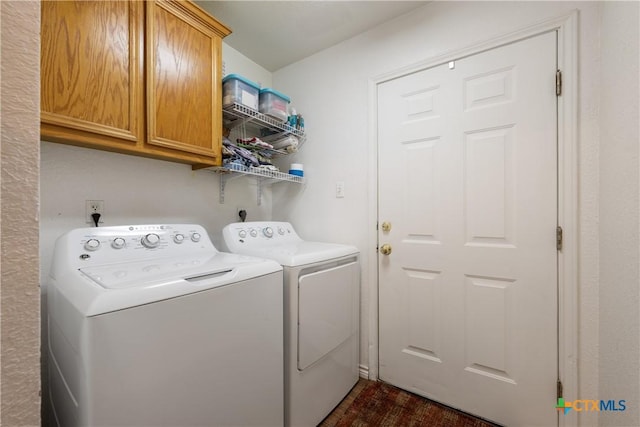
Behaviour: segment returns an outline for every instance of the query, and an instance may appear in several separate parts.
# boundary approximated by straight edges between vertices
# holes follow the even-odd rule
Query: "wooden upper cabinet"
[[[43,136],[59,140],[67,135],[77,140],[82,137],[82,132],[89,132],[97,138],[103,136],[106,144],[138,143],[142,141],[144,129],[142,47],[143,9],[138,2],[42,1],[41,42],[41,119]]]
[[[46,140],[182,162],[197,165],[216,165],[221,163],[221,39],[230,33],[228,29],[190,1],[42,1],[41,80],[41,136]]]
[[[146,36],[148,44],[147,54],[148,128],[148,143],[205,155],[218,155],[221,144],[221,70],[221,40],[228,31],[191,3],[181,2],[148,2],[147,7],[147,19]]]

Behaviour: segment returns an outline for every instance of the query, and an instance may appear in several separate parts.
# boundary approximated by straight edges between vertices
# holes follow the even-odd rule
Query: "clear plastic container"
[[[254,110],[258,110],[260,93],[260,89],[257,84],[237,74],[229,74],[223,78],[222,82],[223,90],[223,107],[229,106],[235,103],[241,104]]]
[[[282,122],[286,122],[288,118],[288,105],[290,101],[289,97],[275,90],[268,88],[260,89],[259,96],[259,111],[262,113]]]

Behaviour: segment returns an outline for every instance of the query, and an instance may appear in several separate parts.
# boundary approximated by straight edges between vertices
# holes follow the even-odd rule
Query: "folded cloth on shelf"
[[[229,169],[244,170],[244,168],[248,167],[241,158],[237,157],[233,157],[235,158],[229,158],[224,160],[223,162],[223,166],[229,168]]]
[[[273,142],[273,146],[275,149],[284,150],[289,153],[297,152],[299,144],[299,139],[292,135],[288,135],[288,136],[282,139]]]
[[[233,153],[231,157],[230,156],[230,161],[235,161],[239,159],[243,161],[246,166],[259,166],[260,163],[256,157],[248,150],[237,146],[226,140],[223,142],[223,146]]]
[[[229,157],[234,155],[234,152],[225,146],[223,145],[222,149],[222,153],[223,157]]]
[[[273,149],[272,145],[263,141],[256,137],[251,137],[253,138],[239,138],[235,141],[239,144],[249,145],[254,146],[261,148]]]
[[[261,165],[257,168],[265,171],[274,172],[279,172],[279,169],[276,167],[272,165]]]
[[[263,153],[257,152],[256,151],[255,155],[261,166],[262,165],[272,165],[272,162],[270,158],[266,156]]]

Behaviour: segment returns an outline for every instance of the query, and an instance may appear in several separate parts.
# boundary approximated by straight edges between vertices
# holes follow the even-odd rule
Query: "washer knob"
[[[273,230],[271,227],[267,227],[263,229],[263,234],[268,238],[274,237],[273,236]]]
[[[255,229],[251,229],[250,232],[251,237],[257,237],[258,234],[256,230]]]
[[[84,245],[84,248],[89,251],[94,251],[100,248],[100,241],[96,239],[90,239],[86,241]]]
[[[184,239],[184,235],[182,234],[177,234],[173,236],[173,239],[176,244],[180,244],[183,243]]]
[[[285,233],[285,232],[284,228],[280,227],[278,227],[278,232],[280,235],[284,235]]]
[[[246,239],[247,233],[245,230],[240,230],[238,233],[238,235],[239,237],[244,239],[245,237]]]
[[[125,247],[126,243],[125,239],[120,237],[115,237],[117,238],[114,238],[111,244],[111,246],[115,249],[121,249]]]
[[[143,245],[144,246],[148,248],[154,248],[158,246],[160,242],[160,236],[154,233],[149,233],[143,237],[141,241]]]
[[[191,234],[191,240],[194,242],[199,242],[201,238],[201,235],[199,233],[195,232]]]

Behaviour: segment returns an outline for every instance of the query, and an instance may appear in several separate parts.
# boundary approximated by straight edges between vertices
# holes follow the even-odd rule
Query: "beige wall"
[[[600,253],[599,268],[600,274],[599,307],[600,311],[599,360],[599,398],[606,400],[626,400],[627,409],[622,412],[601,412],[600,426],[640,426],[640,369],[639,365],[640,353],[640,272],[638,262],[640,256],[639,209],[639,130],[638,126],[640,93],[639,76],[639,2],[602,2],[601,71],[602,85],[600,111],[600,201],[599,205]]]
[[[1,368],[0,425],[5,426],[40,426],[40,396],[39,305],[40,299],[38,242],[39,164],[39,58],[40,1],[0,1],[0,7],[1,116],[0,177],[0,232],[1,242],[0,323],[1,339],[0,344]]]

